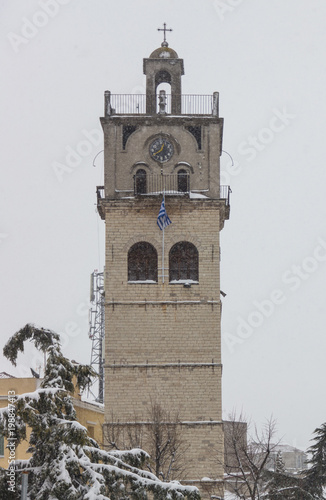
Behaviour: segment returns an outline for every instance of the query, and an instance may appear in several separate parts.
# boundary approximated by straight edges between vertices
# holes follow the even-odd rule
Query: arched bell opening
[[[167,113],[176,114],[181,114],[181,77],[184,73],[183,64],[183,60],[178,58],[177,53],[168,47],[162,46],[151,54],[150,58],[144,60],[144,72],[146,76],[146,112],[150,114],[155,114],[159,112],[163,113],[163,102],[159,108],[157,102],[160,89],[171,95],[171,104],[167,108]],[[167,84],[168,87],[161,87],[161,84]]]
[[[162,114],[166,113],[171,114],[171,86],[170,84],[165,82],[160,82],[156,87],[156,110],[155,108],[156,113],[160,113]]]

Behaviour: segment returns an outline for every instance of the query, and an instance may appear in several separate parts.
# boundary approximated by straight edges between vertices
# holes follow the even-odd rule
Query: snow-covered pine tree
[[[272,476],[268,483],[267,482],[268,498],[271,500],[281,500],[281,496],[279,490],[282,485],[283,474],[285,473],[285,467],[281,452],[278,450],[275,462],[275,468],[274,472],[271,472]]]
[[[278,451],[275,461],[275,470],[270,472],[270,478],[267,484],[267,498],[270,500],[312,500],[312,498],[308,491],[306,491],[303,477],[294,476],[286,471],[284,462],[282,457],[282,453]]]
[[[28,500],[94,500],[147,499],[147,492],[153,492],[155,499],[182,499],[186,497],[195,500],[200,497],[196,487],[183,486],[177,482],[164,483],[153,474],[141,469],[147,454],[143,451],[138,449],[126,451],[105,451],[100,449],[98,444],[87,435],[87,430],[77,422],[71,396],[73,389],[73,378],[76,377],[77,384],[81,390],[89,385],[94,374],[90,366],[74,365],[62,354],[58,335],[50,330],[28,324],[11,337],[4,349],[4,355],[16,365],[18,351],[24,352],[24,342],[28,340],[34,342],[35,346],[48,354],[44,378],[39,389],[34,392],[18,396],[14,402],[16,418],[15,436],[17,444],[26,437],[26,426],[31,429],[29,450],[32,454],[30,459],[16,462],[17,470],[29,471]],[[11,436],[7,408],[0,411],[0,431],[7,437]],[[2,470],[0,482],[4,487],[6,480],[6,471]],[[17,497],[8,492],[8,499]]]
[[[282,453],[283,452],[279,451],[278,450],[275,462],[275,472],[281,473],[285,473],[285,465],[283,460]]]
[[[271,474],[271,478],[267,484],[268,498],[271,500],[281,500],[283,497],[284,484],[285,472],[285,465],[282,456],[282,452],[278,451],[276,456],[275,463],[275,470]]]
[[[312,498],[320,500],[326,498],[326,426],[326,422],[318,428],[313,433],[315,437],[313,438],[315,442],[307,451],[312,455],[309,461],[310,467],[306,472],[305,477],[306,487],[312,495]]]

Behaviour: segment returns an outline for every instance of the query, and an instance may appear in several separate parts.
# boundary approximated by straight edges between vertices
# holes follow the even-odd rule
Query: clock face
[[[168,140],[166,138],[158,137],[151,144],[149,148],[149,151],[152,158],[157,161],[162,163],[166,162],[170,160],[174,152],[174,149],[172,143]]]

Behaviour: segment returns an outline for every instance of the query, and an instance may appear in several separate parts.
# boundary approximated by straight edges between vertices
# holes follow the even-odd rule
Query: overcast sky
[[[1,349],[9,337],[29,321],[62,333],[64,355],[81,362],[90,362],[91,343],[88,337],[89,274],[95,269],[102,270],[104,262],[104,225],[96,213],[95,186],[103,184],[103,154],[96,156],[103,148],[99,117],[103,115],[103,95],[106,88],[114,93],[144,93],[143,59],[159,46],[163,36],[156,30],[165,22],[174,30],[168,34],[168,43],[184,61],[183,93],[205,94],[220,91],[220,115],[225,118],[221,182],[232,186],[231,215],[222,232],[221,288],[227,294],[223,301],[223,392],[224,418],[233,410],[242,411],[259,425],[272,414],[278,421],[279,436],[292,446],[308,447],[314,429],[326,420],[326,349],[325,272],[326,268],[325,175],[326,4],[324,0],[82,0],[2,0],[0,6],[1,28],[1,187],[0,195]],[[21,357],[16,370],[1,356],[1,369],[15,375],[30,376],[29,367],[40,363],[32,349],[27,357]]]

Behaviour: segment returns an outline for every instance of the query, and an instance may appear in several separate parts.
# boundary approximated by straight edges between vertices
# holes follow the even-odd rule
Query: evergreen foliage
[[[278,450],[275,462],[275,471],[280,474],[285,473],[285,465],[283,460],[282,453],[279,451]]]
[[[323,495],[323,491],[326,487],[326,422],[314,431],[315,438],[314,436],[315,443],[307,451],[311,454],[311,458],[309,461],[310,466],[305,475],[306,488],[310,491],[313,499],[318,499],[318,500],[326,498],[325,493]]]
[[[126,451],[102,451],[94,440],[87,435],[87,430],[77,422],[71,395],[74,389],[73,378],[76,378],[78,386],[83,389],[89,385],[94,374],[91,367],[73,364],[62,354],[58,335],[51,331],[28,324],[11,337],[4,349],[4,355],[15,364],[17,359],[18,351],[23,352],[25,341],[30,340],[40,349],[47,353],[47,361],[44,378],[39,389],[34,392],[17,396],[15,403],[16,426],[15,431],[18,445],[26,436],[26,426],[31,429],[28,451],[32,453],[31,459],[16,462],[17,469],[29,470],[28,500],[90,500],[147,499],[147,492],[152,492],[156,499],[182,499],[186,497],[192,500],[197,500],[199,496],[197,488],[183,486],[177,482],[164,483],[153,474],[142,469],[143,463],[148,456],[144,451],[137,449]],[[0,430],[7,438],[10,434],[8,423],[9,408],[0,411]],[[0,490],[6,492],[6,473],[3,469],[0,478]],[[18,497],[8,496],[8,500]]]
[[[270,500],[312,500],[311,494],[306,490],[305,485],[304,479],[300,477],[292,475],[288,473],[284,470],[283,472],[275,470],[277,471],[269,473],[271,477],[267,484],[266,491],[268,492],[266,497]]]
[[[268,493],[267,498],[270,500],[312,500],[315,498],[311,493],[310,489],[307,484],[305,474],[295,475],[291,474],[286,471],[281,452],[278,451],[275,462],[275,471],[270,473],[270,478],[267,484],[267,489]],[[324,497],[315,497],[320,500]]]

